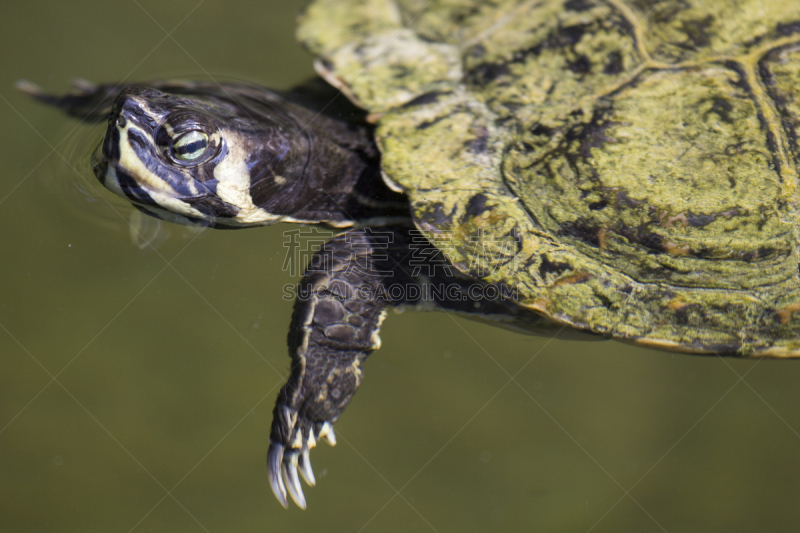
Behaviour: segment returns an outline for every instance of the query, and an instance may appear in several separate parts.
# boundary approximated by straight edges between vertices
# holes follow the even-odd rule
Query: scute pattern
[[[705,61],[718,57],[745,56],[767,43],[800,33],[800,16],[797,3],[793,0],[773,0],[766,2],[759,0],[631,0],[630,4],[646,28],[646,48],[654,60],[669,63],[676,63],[684,61]]]
[[[800,168],[800,46],[795,46],[776,50],[767,56],[760,66],[761,74],[770,96],[781,116],[781,121],[786,135],[789,141],[789,147],[796,165]]]
[[[515,15],[519,10],[519,0],[485,0],[480,2],[444,1],[432,3],[428,0],[398,0],[397,5],[401,14],[404,26],[412,28],[414,32],[426,41],[439,42],[458,45],[475,38],[481,33],[489,30],[493,25],[504,22],[506,18]]]
[[[524,199],[536,222],[551,232],[584,247],[584,253],[611,264],[639,281],[666,281],[683,286],[745,288],[773,284],[795,274],[791,261],[794,237],[792,227],[764,212],[764,207],[778,203],[781,190],[780,177],[771,166],[773,157],[758,120],[757,111],[749,93],[740,85],[740,74],[719,65],[684,73],[691,92],[674,83],[674,72],[649,70],[621,89],[598,100],[588,121],[581,111],[569,116],[566,126],[550,129],[541,124],[520,136],[522,141],[510,147],[504,163],[504,176],[512,191]],[[732,262],[736,262],[736,276],[730,276]]]
[[[465,79],[472,93],[501,118],[512,119],[521,132],[538,124],[548,127],[559,127],[571,110],[581,106],[581,101],[598,93],[611,91],[622,81],[628,80],[642,59],[636,48],[629,23],[604,2],[586,0],[580,4],[566,2],[578,11],[563,8],[562,2],[539,2],[527,7],[505,24],[468,48],[464,53]]]
[[[363,17],[361,27],[348,15],[345,30],[320,31],[349,2],[318,0],[302,20],[301,37],[314,33],[310,48],[322,58],[322,74],[380,119],[377,132],[385,175],[408,192],[417,225],[438,241],[451,239],[442,251],[464,273],[517,289],[522,304],[565,324],[666,349],[759,356],[800,356],[800,278],[798,274],[798,125],[800,121],[800,5],[796,1],[724,0],[547,0],[516,2],[440,1],[429,6],[415,0],[392,2],[397,18],[373,31],[375,17],[387,10],[387,1],[353,2],[352,9]],[[383,43],[385,53],[374,51],[376,42]],[[401,58],[396,43],[406,46]]]

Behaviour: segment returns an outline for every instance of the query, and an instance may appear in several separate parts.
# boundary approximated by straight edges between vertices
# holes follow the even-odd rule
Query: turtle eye
[[[206,133],[199,131],[193,130],[179,136],[174,142],[172,146],[173,153],[176,158],[183,161],[195,161],[203,157],[207,152],[209,144],[209,138]]]

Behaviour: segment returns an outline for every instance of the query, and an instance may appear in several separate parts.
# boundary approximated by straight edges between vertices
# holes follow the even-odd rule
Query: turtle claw
[[[308,447],[303,449],[298,457],[298,462],[299,472],[307,484],[311,487],[316,486],[316,481],[310,461],[309,451]]]
[[[82,78],[74,78],[70,81],[70,85],[77,91],[83,93],[93,93],[97,91],[98,85],[92,82]]]
[[[289,493],[295,503],[302,509],[306,509],[306,501],[299,480],[297,468],[297,462],[298,452],[292,451],[285,455],[281,468],[282,476]]]
[[[322,427],[319,433],[319,437],[325,438],[326,442],[331,446],[335,446],[337,442],[336,439],[332,424],[329,422],[325,422]]]
[[[19,79],[15,84],[15,88],[20,91],[34,98],[41,99],[48,96],[43,89],[39,86],[29,81],[24,79]]]
[[[284,445],[271,442],[269,447],[267,461],[268,471],[268,475],[270,486],[275,496],[283,507],[288,509],[287,493],[281,473],[281,468],[284,458]]]
[[[269,483],[272,490],[279,502],[284,508],[288,508],[288,496],[302,509],[306,509],[306,500],[299,480],[301,476],[308,486],[312,487],[317,484],[310,460],[310,451],[323,437],[330,445],[335,445],[336,441],[331,422],[307,422],[302,419],[287,433],[293,437],[286,439],[287,444],[276,442],[275,437],[271,438],[267,459]],[[294,417],[283,417],[297,423]]]

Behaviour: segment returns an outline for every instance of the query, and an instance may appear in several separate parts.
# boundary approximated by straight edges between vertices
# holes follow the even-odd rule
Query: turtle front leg
[[[299,481],[298,470],[310,487],[315,481],[309,460],[309,451],[323,437],[333,446],[335,442],[333,426],[352,398],[363,377],[362,364],[369,354],[380,347],[378,331],[384,316],[385,302],[376,296],[384,274],[371,267],[375,248],[366,230],[354,230],[339,235],[326,243],[325,248],[314,256],[299,287],[288,338],[289,351],[292,359],[291,375],[279,394],[273,414],[267,463],[271,488],[282,506],[288,507],[287,492],[299,507],[306,508],[306,503]]]

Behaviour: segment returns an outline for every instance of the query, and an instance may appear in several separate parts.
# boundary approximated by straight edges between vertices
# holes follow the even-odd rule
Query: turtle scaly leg
[[[271,488],[282,505],[288,508],[287,491],[299,507],[305,508],[305,499],[299,483],[298,470],[310,486],[314,486],[314,478],[307,454],[321,437],[335,445],[335,439],[332,427],[348,404],[363,378],[362,364],[369,354],[380,346],[378,331],[384,315],[385,302],[376,296],[384,274],[370,267],[374,244],[365,230],[353,230],[334,237],[313,258],[299,287],[288,338],[289,350],[292,360],[291,375],[279,394],[273,414],[268,455],[268,469]]]
[[[308,457],[309,450],[322,438],[335,445],[333,425],[347,406],[363,378],[362,364],[369,354],[381,346],[378,334],[386,306],[406,306],[424,310],[438,309],[465,315],[502,317],[515,327],[535,327],[540,319],[536,314],[500,297],[491,297],[486,284],[459,273],[420,232],[410,227],[398,225],[347,231],[333,238],[312,259],[299,288],[288,339],[292,366],[291,375],[279,395],[274,409],[267,463],[271,488],[282,505],[288,507],[287,492],[299,507],[305,508],[305,500],[299,481],[298,471],[311,487],[315,483]]]

